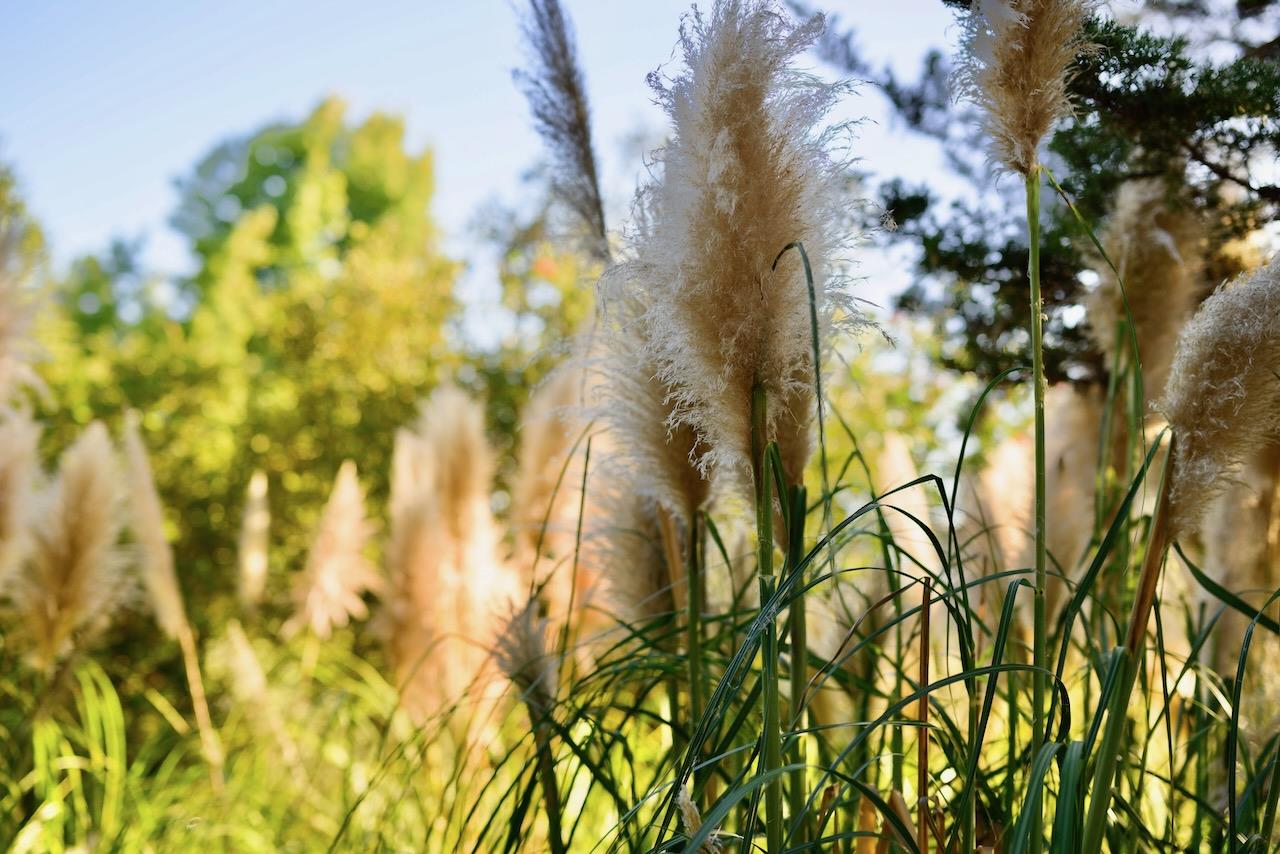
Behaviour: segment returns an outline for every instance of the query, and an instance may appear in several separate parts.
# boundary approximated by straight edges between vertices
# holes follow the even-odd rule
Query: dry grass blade
[[[365,515],[363,491],[359,483],[354,462],[346,460],[341,467],[317,527],[304,569],[295,586],[296,612],[289,625],[289,631],[307,627],[321,638],[328,637],[334,629],[344,627],[353,619],[364,619],[369,613],[363,597],[366,592],[375,592],[381,588],[382,579],[363,552],[374,529]]]

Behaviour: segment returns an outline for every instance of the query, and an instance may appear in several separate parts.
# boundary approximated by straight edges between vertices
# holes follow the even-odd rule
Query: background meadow
[[[1280,632],[1280,269],[1274,259],[1280,10],[1264,0],[1094,4],[1072,0],[951,0],[890,8],[750,0],[603,8],[537,0],[490,7],[129,9],[9,7],[1,44],[12,59],[0,114],[0,839],[14,851],[369,851],[1273,851],[1280,793],[1280,719],[1268,669]]]

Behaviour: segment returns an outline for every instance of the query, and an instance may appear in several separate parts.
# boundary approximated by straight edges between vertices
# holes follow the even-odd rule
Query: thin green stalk
[[[1046,733],[1046,704],[1048,691],[1046,590],[1047,582],[1045,417],[1044,413],[1045,377],[1043,358],[1043,304],[1040,283],[1039,215],[1040,211],[1040,171],[1037,165],[1026,175],[1026,210],[1029,244],[1029,262],[1028,269],[1031,309],[1031,336],[1034,409],[1035,481],[1035,575],[1033,641],[1032,754],[1037,756]],[[1043,801],[1037,801],[1031,827],[1031,852],[1038,854],[1043,838]]]
[[[690,697],[689,720],[690,734],[695,731],[702,716],[704,679],[704,665],[702,653],[700,620],[703,609],[703,584],[700,564],[698,515],[696,511],[689,520],[687,535],[686,574],[688,614],[686,623]]]
[[[768,472],[766,392],[760,384],[753,387],[751,414],[751,446],[755,493],[758,551],[758,566],[761,594],[761,606],[766,607],[775,590],[776,580],[773,570],[773,503]],[[762,640],[763,774],[781,768],[781,734],[778,683],[778,640],[775,620],[769,619],[766,624]],[[765,812],[767,851],[781,852],[783,844],[782,785],[781,775],[774,775],[765,786]]]
[[[805,694],[808,684],[807,651],[807,632],[804,596],[798,592],[803,586],[803,579],[797,581],[790,607],[789,631],[790,637],[791,727],[798,734],[794,739],[792,762],[804,766],[804,745],[799,734],[805,730]],[[805,513],[807,496],[804,485],[791,486],[790,512],[787,524],[788,540],[784,577],[789,577],[794,566],[803,557]],[[790,810],[793,823],[803,813],[807,796],[804,769],[795,772],[790,789]],[[797,826],[797,835],[793,843],[799,845],[808,841],[807,823],[801,821]]]

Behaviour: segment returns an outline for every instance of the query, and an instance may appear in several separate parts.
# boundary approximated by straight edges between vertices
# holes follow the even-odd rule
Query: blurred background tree
[[[39,366],[51,394],[41,406],[51,448],[63,448],[92,417],[115,421],[130,406],[144,413],[145,440],[154,452],[156,476],[176,537],[176,557],[190,596],[235,589],[235,541],[245,489],[254,470],[265,470],[271,487],[273,565],[295,567],[341,461],[356,459],[377,513],[385,496],[394,430],[414,419],[418,402],[460,359],[454,340],[456,262],[443,256],[429,209],[434,186],[432,155],[405,151],[401,120],[377,113],[355,127],[345,120],[343,102],[329,98],[298,124],[276,124],[217,146],[179,185],[183,197],[173,223],[188,238],[197,265],[193,276],[175,281],[147,277],[135,264],[136,247],[119,242],[101,256],[81,259],[55,291],[55,310],[45,314],[39,335],[49,357]],[[212,620],[218,617],[199,607],[192,612]]]

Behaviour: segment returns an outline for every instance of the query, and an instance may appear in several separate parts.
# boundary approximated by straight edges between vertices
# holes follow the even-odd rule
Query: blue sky
[[[196,2],[39,2],[20,0],[0,11],[0,158],[14,165],[29,205],[45,226],[59,268],[81,253],[101,250],[113,236],[146,236],[145,263],[159,273],[182,273],[189,263],[181,240],[166,224],[176,200],[172,179],[187,172],[216,142],[281,118],[300,118],[327,93],[342,95],[356,118],[378,109],[403,115],[411,147],[432,146],[436,155],[438,193],[433,208],[452,252],[473,259],[464,287],[483,294],[490,286],[492,265],[478,256],[466,228],[480,204],[497,195],[512,201],[521,198],[520,175],[539,159],[540,147],[509,71],[522,61],[515,14],[508,0],[387,0],[359,3],[307,0]],[[660,134],[663,121],[644,83],[645,73],[672,58],[680,15],[689,8],[689,0],[648,0],[628,3],[563,0],[575,23],[611,208],[623,213],[641,166],[623,153],[624,140],[638,131]],[[833,0],[821,5],[856,25],[866,57],[911,76],[928,46],[944,47],[956,37],[950,15],[937,0]],[[859,151],[872,169],[944,180],[937,150],[889,122],[883,99],[869,86],[844,105],[845,117],[867,116]],[[903,282],[901,263],[878,255],[866,258],[867,296],[879,299]]]

